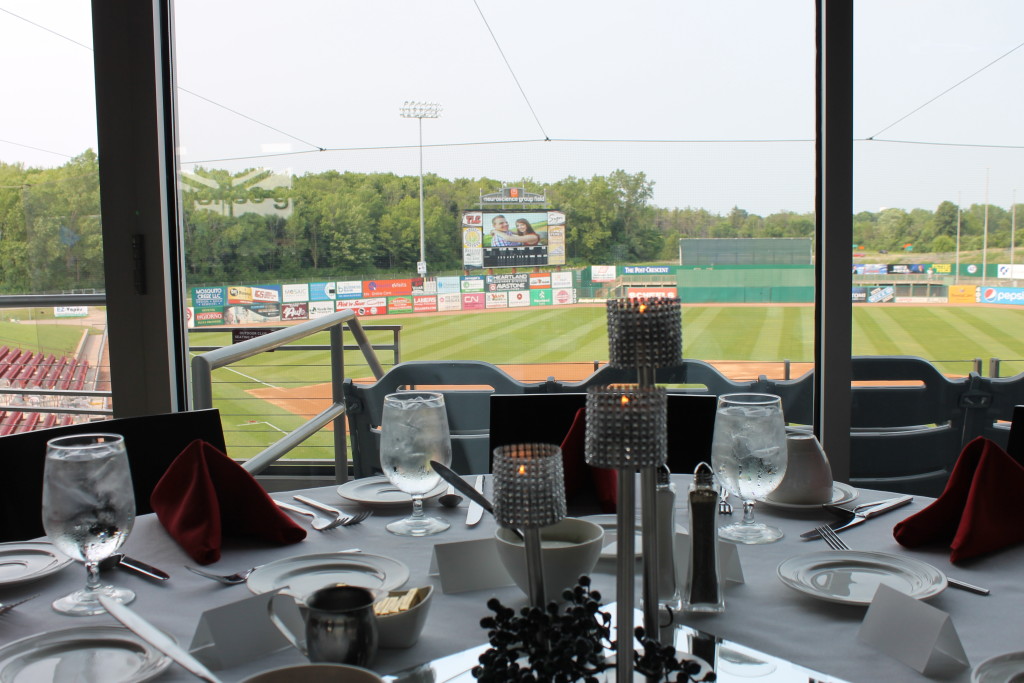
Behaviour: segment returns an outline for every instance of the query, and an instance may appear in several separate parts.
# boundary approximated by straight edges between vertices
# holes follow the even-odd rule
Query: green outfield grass
[[[607,336],[604,306],[509,310],[446,315],[394,316],[361,319],[362,324],[401,324],[401,360],[480,360],[498,364],[514,364],[603,361],[607,356]],[[960,376],[970,371],[973,358],[983,358],[986,370],[989,357],[1002,358],[1001,376],[1024,372],[1024,309],[971,306],[873,306],[855,306],[853,316],[853,354],[858,355],[917,355],[934,362],[945,373]],[[684,357],[708,360],[810,362],[813,358],[813,307],[807,306],[685,306],[682,313]],[[246,393],[257,386],[300,387],[330,381],[326,352],[290,351],[279,350],[215,372],[215,405],[221,409],[233,457],[247,458],[299,425],[304,419]],[[324,447],[331,446],[331,435],[322,432],[296,452],[296,457],[330,457]],[[346,377],[362,378],[372,376],[359,351],[346,352]],[[192,344],[213,345],[230,343],[227,333],[191,334]],[[391,333],[369,332],[374,344],[391,344]],[[307,344],[328,344],[326,333],[308,339]],[[381,351],[380,358],[386,369],[392,362],[391,354]]]

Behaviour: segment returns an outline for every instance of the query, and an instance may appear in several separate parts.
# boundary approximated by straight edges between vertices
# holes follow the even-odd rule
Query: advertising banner
[[[461,293],[461,278],[457,276],[444,276],[436,278],[436,292],[440,294]]]
[[[978,302],[977,285],[950,285],[948,289],[948,299],[950,303],[974,303]]]
[[[310,300],[310,295],[309,285],[305,283],[287,284],[281,286],[281,299],[282,303],[306,302]]]
[[[659,298],[678,298],[678,291],[676,287],[661,287],[657,288],[647,287],[627,287],[627,298],[632,299]]]
[[[278,285],[264,285],[262,286],[255,286],[251,288],[252,300],[254,302],[276,303],[281,301],[281,287]]]
[[[207,326],[214,326],[224,324],[224,309],[219,307],[193,307],[193,322],[196,327]]]
[[[564,211],[528,211],[513,209],[507,210],[463,211],[461,224],[464,263],[465,267],[506,268],[533,266],[563,265],[565,261],[566,226]]]
[[[664,274],[669,274],[671,271],[669,266],[623,266],[623,274],[629,275]]]
[[[855,264],[852,266],[853,270],[853,274],[859,275],[882,274],[888,274],[888,264]]]
[[[978,287],[978,302],[985,304],[1001,304],[1024,305],[1024,288],[992,287]]]
[[[457,293],[445,293],[437,295],[437,306],[439,311],[455,311],[462,310],[462,295]]]
[[[867,289],[863,287],[852,287],[852,302],[857,303],[865,303],[867,300]]]
[[[537,274],[529,274],[529,285],[530,289],[551,289],[551,277],[550,273],[539,273]]]
[[[437,296],[433,295],[417,295],[413,297],[413,307],[415,313],[436,312],[438,309]]]
[[[461,292],[463,293],[480,292],[481,293],[485,291],[485,286],[486,284],[484,276],[465,276],[461,278]]]
[[[388,313],[411,313],[414,309],[412,295],[406,296],[398,296],[388,297],[387,304]]]
[[[549,289],[530,290],[530,306],[548,306],[552,305],[552,291]]]
[[[252,303],[252,293],[250,287],[235,286],[227,287],[227,302],[230,304],[245,304]]]
[[[486,308],[508,308],[508,292],[501,291],[503,292],[486,292]]]
[[[1004,279],[1024,279],[1024,264],[997,264],[997,277]]]
[[[553,289],[558,288],[572,288],[573,284],[573,273],[570,271],[558,271],[550,274],[551,278],[551,286]]]
[[[530,291],[525,291],[523,292],[512,292],[508,293],[508,307],[526,307],[530,306]],[[545,290],[536,290],[540,292]]]
[[[358,299],[363,298],[363,287],[361,281],[340,281],[336,283],[337,299]]]
[[[931,266],[931,271],[938,274],[953,274],[953,264],[943,263],[932,263]]]
[[[925,264],[889,264],[888,271],[891,274],[923,274],[926,272],[926,268]]]
[[[486,291],[490,292],[515,291],[522,291],[529,288],[529,274],[525,273],[510,274],[490,275],[486,276]]]
[[[336,312],[335,303],[332,301],[311,301],[308,306],[308,317],[312,319],[324,317],[333,313]]]
[[[282,303],[281,308],[281,319],[283,322],[305,320],[309,318],[309,305],[307,302]]]
[[[337,282],[314,282],[309,284],[309,301],[334,301],[337,297]]]
[[[337,311],[352,309],[359,316],[370,316],[383,315],[387,313],[387,300],[383,297],[372,298],[356,299],[336,302]]]
[[[272,322],[281,320],[281,304],[274,302],[254,302],[246,305],[238,304],[228,306],[224,311],[224,324],[228,325]]]
[[[465,226],[463,229],[463,260],[464,266],[482,268],[484,264],[483,235],[482,229],[478,226]],[[478,222],[480,217],[479,212],[473,212]],[[469,216],[464,215],[464,225]]]
[[[465,293],[461,295],[462,300],[461,303],[463,310],[478,310],[486,308],[485,295],[483,292],[473,292],[471,293]]]
[[[553,299],[553,303],[556,305],[566,305],[575,303],[575,290],[571,288],[552,289]]]
[[[886,286],[884,287],[880,287],[870,288],[868,292],[867,301],[869,303],[879,303],[892,302],[894,298],[894,288],[891,286]]]
[[[364,281],[362,290],[363,296],[368,297],[412,295],[412,281],[408,279],[397,279],[395,280],[374,280]]]
[[[225,291],[224,287],[194,287],[192,290],[192,302],[193,306],[217,306],[222,307],[226,304]]]
[[[616,277],[616,266],[599,265],[591,266],[591,280],[594,282],[607,282],[614,281]]]
[[[88,306],[63,306],[61,307],[53,307],[54,317],[60,318],[77,317],[84,317],[88,315]]]

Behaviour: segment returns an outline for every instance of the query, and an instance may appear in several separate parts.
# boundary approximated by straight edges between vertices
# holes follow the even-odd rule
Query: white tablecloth
[[[757,516],[780,526],[786,533],[785,539],[771,545],[738,547],[746,583],[728,587],[726,613],[717,616],[684,618],[684,623],[747,646],[851,682],[930,680],[898,661],[858,641],[857,634],[866,609],[820,601],[787,588],[775,575],[780,562],[795,555],[826,548],[821,541],[802,541],[797,534],[833,518],[825,511],[793,512],[758,506]],[[430,504],[428,512],[451,519],[451,530],[428,538],[398,537],[387,532],[383,525],[399,515],[395,512],[378,512],[367,522],[322,533],[311,531],[305,541],[291,546],[273,547],[229,541],[219,562],[208,568],[225,573],[286,557],[353,547],[405,561],[411,571],[410,586],[438,586],[420,642],[407,650],[380,650],[372,668],[390,674],[485,642],[485,631],[478,626],[480,618],[489,614],[484,603],[493,595],[512,608],[526,603],[526,597],[515,587],[451,595],[441,594],[439,580],[428,575],[433,544],[492,536],[495,526],[489,515],[474,528],[464,526],[465,504],[453,511]],[[908,506],[883,515],[843,534],[851,548],[899,553],[929,562],[952,576],[992,589],[988,598],[949,588],[928,603],[949,614],[973,666],[1000,653],[1024,650],[1024,580],[1024,546],[1007,549],[963,567],[953,567],[942,547],[913,552],[900,547],[891,536],[892,525],[931,502],[921,497]],[[124,550],[128,554],[167,570],[173,578],[160,585],[121,570],[104,576],[137,592],[138,597],[131,607],[187,646],[191,640],[201,611],[249,596],[246,585],[224,587],[182,569],[192,562],[151,514],[139,518]],[[12,601],[38,593],[39,597],[0,619],[0,645],[27,635],[88,624],[116,624],[110,616],[75,618],[54,614],[48,603],[84,583],[84,570],[77,564],[34,583],[0,586],[0,602]],[[250,664],[218,672],[226,682],[235,681],[257,671],[302,661],[299,653],[289,650],[261,657]],[[614,601],[614,562],[601,561],[592,576],[606,603]],[[308,495],[328,503],[348,507],[331,486],[303,491]],[[184,681],[195,680],[174,664],[157,680]],[[970,681],[970,669],[941,680],[960,683]],[[680,496],[676,522],[687,527],[687,516]],[[885,493],[862,491],[860,501],[889,497]],[[677,477],[677,486],[684,492],[687,478]]]

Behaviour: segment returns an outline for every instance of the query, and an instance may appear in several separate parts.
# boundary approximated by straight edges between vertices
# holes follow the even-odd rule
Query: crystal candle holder
[[[609,346],[609,365],[619,368],[652,368],[676,365],[682,362],[682,334],[680,304],[679,299],[657,298],[643,299],[613,299],[606,302]]]
[[[499,447],[494,450],[492,469],[494,477],[494,516],[500,526],[522,529],[524,533],[530,600],[533,605],[543,607],[545,603],[540,537],[540,528],[554,524],[566,518],[566,505],[562,453],[559,447],[547,444],[518,444]]]

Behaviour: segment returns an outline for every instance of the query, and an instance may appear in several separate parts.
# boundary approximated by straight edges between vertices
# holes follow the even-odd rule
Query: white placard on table
[[[440,576],[442,591],[446,593],[457,593],[516,585],[504,567],[498,555],[495,538],[480,539],[439,544],[435,545],[428,574]]]
[[[212,670],[228,669],[263,657],[292,645],[270,620],[268,614],[268,603],[278,591],[253,596],[206,611],[201,614],[189,651]],[[304,633],[304,623],[296,605],[294,611],[285,607],[278,612],[281,619],[297,633]]]
[[[745,580],[736,544],[718,539],[718,562],[721,581],[726,584],[744,584]],[[677,532],[674,537],[674,555],[677,586],[684,586],[688,577],[689,567],[690,538],[687,533]]]
[[[906,664],[926,676],[930,676],[961,670],[969,666],[969,662],[949,614],[884,584],[880,584],[867,611],[858,634],[858,639]]]

